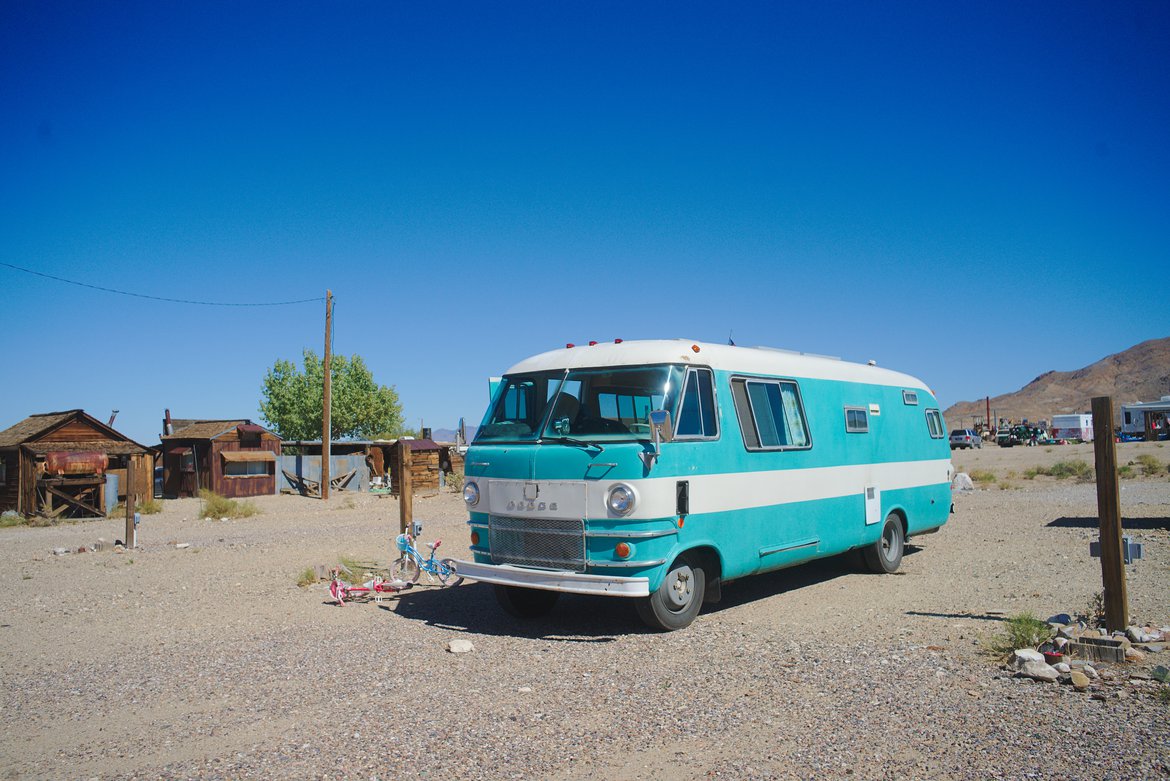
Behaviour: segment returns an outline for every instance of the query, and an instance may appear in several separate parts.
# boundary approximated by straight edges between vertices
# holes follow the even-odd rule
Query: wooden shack
[[[132,474],[135,495],[140,499],[153,496],[154,458],[148,449],[79,409],[32,415],[0,433],[0,511],[13,510],[27,516],[38,514],[50,517],[105,517],[107,501],[124,498],[128,479]],[[109,474],[119,475],[119,497],[106,497]]]
[[[226,497],[247,497],[276,494],[277,467],[281,450],[280,436],[247,419],[208,420],[204,419],[170,419],[168,411],[162,438],[163,466],[163,495],[168,498],[197,496],[200,489],[208,489]]]

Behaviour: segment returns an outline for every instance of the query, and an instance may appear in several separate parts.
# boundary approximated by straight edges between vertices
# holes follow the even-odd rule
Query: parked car
[[[982,448],[982,440],[974,431],[966,429],[960,430],[954,430],[950,432],[949,439],[951,449],[961,449]]]

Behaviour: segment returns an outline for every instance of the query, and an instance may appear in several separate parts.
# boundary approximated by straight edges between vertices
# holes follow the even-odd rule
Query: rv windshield
[[[682,367],[660,365],[575,369],[506,376],[489,412],[476,437],[476,442],[511,441],[532,441],[542,438],[573,437],[592,441],[601,440],[608,441],[650,438],[649,411],[653,409],[670,409],[677,396],[683,374]]]

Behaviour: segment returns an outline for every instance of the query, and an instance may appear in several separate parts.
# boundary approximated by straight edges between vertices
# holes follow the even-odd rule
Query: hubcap
[[[693,572],[689,566],[682,566],[671,573],[672,580],[666,592],[670,605],[674,608],[685,608],[691,601],[693,597]]]

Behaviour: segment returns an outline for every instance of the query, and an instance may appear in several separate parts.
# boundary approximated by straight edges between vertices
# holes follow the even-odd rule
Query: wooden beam
[[[136,547],[136,530],[135,519],[136,497],[135,492],[136,488],[135,471],[132,465],[127,470],[126,493],[125,507],[126,511],[124,545],[130,551]]]
[[[46,485],[45,489],[53,495],[64,500],[69,504],[92,513],[96,517],[106,517],[105,512],[87,503],[78,497],[69,494],[52,485]]]
[[[1111,396],[1092,398],[1096,479],[1100,534],[1100,546],[1106,620],[1106,626],[1109,631],[1124,631],[1128,624],[1128,609],[1122,543],[1122,532],[1116,451],[1113,435],[1113,408]]]

